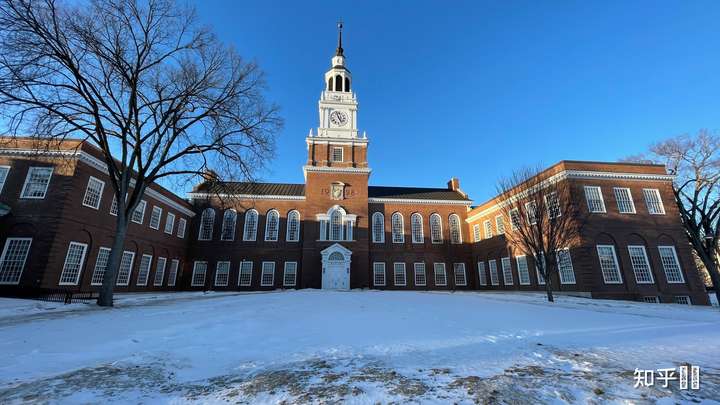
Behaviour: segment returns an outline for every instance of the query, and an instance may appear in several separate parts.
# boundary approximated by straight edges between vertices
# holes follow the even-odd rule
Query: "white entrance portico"
[[[322,257],[322,289],[347,290],[350,288],[350,277],[351,251],[338,243],[336,243],[324,249],[321,253]]]

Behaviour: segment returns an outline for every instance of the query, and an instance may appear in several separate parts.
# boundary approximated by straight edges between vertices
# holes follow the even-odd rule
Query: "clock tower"
[[[305,271],[302,283],[304,287],[316,288],[338,282],[346,288],[360,288],[369,286],[368,259],[368,182],[370,171],[367,161],[368,138],[359,132],[357,124],[358,103],[353,88],[353,77],[347,66],[342,43],[342,23],[338,23],[338,44],[329,69],[324,75],[323,88],[318,104],[319,114],[319,127],[311,129],[306,139],[308,158],[304,167],[306,208],[304,223],[303,267]],[[343,265],[339,267],[329,257],[343,257]]]

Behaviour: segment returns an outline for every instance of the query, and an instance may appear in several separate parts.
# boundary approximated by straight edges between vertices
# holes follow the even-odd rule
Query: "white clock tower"
[[[355,95],[352,90],[352,75],[345,65],[345,59],[342,46],[342,23],[338,23],[338,46],[330,68],[325,74],[325,89],[321,94],[319,102],[319,125],[316,136],[323,137],[345,139],[356,139],[360,138],[357,127],[357,108],[358,104]]]

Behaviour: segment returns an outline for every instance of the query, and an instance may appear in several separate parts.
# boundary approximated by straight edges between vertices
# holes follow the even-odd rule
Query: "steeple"
[[[338,32],[338,46],[336,50],[336,56],[344,56],[343,54],[342,41],[342,35],[343,23],[341,19],[337,24]]]

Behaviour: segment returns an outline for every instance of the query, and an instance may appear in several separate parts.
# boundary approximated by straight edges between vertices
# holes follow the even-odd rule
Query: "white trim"
[[[588,212],[592,214],[596,213],[599,214],[607,213],[607,208],[605,204],[601,186],[597,186],[585,185],[583,188],[585,195]],[[591,204],[591,200],[589,199],[588,190],[597,190],[598,195],[601,208],[600,210],[593,210]]]
[[[330,157],[330,161],[334,163],[340,163],[344,162],[344,148],[341,146],[333,146],[331,149]],[[335,152],[340,149],[340,159],[338,160],[335,159]]]
[[[165,272],[167,264],[167,258],[165,257],[159,256],[156,261],[155,273],[153,280],[153,286],[162,286],[164,282],[165,276]],[[160,279],[158,284],[158,275],[160,275]],[[162,261],[162,267],[159,265]]]
[[[265,219],[264,242],[275,242],[279,241],[280,220],[280,216],[279,212],[275,209],[271,209],[266,212]],[[276,217],[275,227],[274,234],[274,238],[269,238],[269,234],[270,216],[273,213]]]
[[[58,285],[78,285],[79,280],[83,270],[84,263],[88,248],[88,244],[79,242],[71,241],[68,246],[66,255],[62,270],[60,276]],[[78,246],[82,248],[82,252],[78,266],[77,273],[74,281],[62,281],[66,271],[67,270],[68,260],[70,257],[71,250],[74,246]]]
[[[175,224],[176,215],[175,214],[168,211],[166,215],[166,219],[164,229],[164,233],[171,235],[172,235],[174,230]],[[168,225],[170,225],[169,232],[168,229]],[[169,221],[170,218],[172,218],[172,221]]]
[[[503,276],[503,286],[509,286],[514,285],[514,278],[512,272],[511,258],[509,257],[501,257],[501,265]]]
[[[11,167],[7,165],[0,165],[0,171],[4,169],[8,169],[7,170],[5,173],[4,177],[0,177],[0,196],[9,175],[10,169]]]
[[[403,262],[393,262],[393,285],[397,287],[402,287],[407,286],[407,277],[406,264]],[[402,282],[398,283],[398,277],[400,274],[402,277]],[[401,272],[397,271],[400,266],[401,268]]]
[[[665,215],[666,213],[663,202],[661,193],[660,193],[659,189],[655,188],[643,188],[643,196],[645,200],[647,210],[650,215]],[[657,197],[659,206],[660,212],[650,212],[650,205],[647,197],[649,192],[653,193]]]
[[[405,244],[405,239],[404,216],[398,210],[391,215],[391,242],[394,244]],[[396,232],[394,221],[396,214],[400,221],[400,231],[399,236],[396,242]]]
[[[445,205],[461,205],[468,206],[472,205],[472,200],[443,200],[421,199],[410,199],[388,198],[368,198],[368,203],[380,203],[403,204],[409,204],[413,205],[422,204]]]
[[[306,145],[315,144],[335,144],[356,146],[367,146],[369,140],[365,138],[353,138],[351,141],[346,138],[330,137],[322,136],[316,136],[312,137],[306,137]]]
[[[669,245],[659,245],[658,248],[658,252],[663,270],[665,274],[667,283],[670,284],[684,284],[685,280],[681,265],[678,258],[675,246]],[[675,264],[678,268],[678,272],[680,277],[680,281],[670,281],[668,277],[667,269],[665,265],[662,260],[662,255],[661,250],[662,248],[670,249],[672,252],[674,258]]]
[[[433,265],[433,274],[434,286],[439,287],[443,287],[447,286],[447,273],[446,266],[444,262],[434,262]],[[438,275],[439,275],[442,274],[444,281],[443,283],[438,283]],[[442,269],[442,273],[438,273],[437,269]]]
[[[646,181],[667,181],[672,182],[676,176],[671,175],[631,173],[592,171],[570,170],[564,170],[544,180],[540,184],[540,188],[544,188],[556,182],[567,179],[588,179],[611,180]],[[511,196],[503,201],[492,205],[474,214],[465,220],[469,222],[472,222],[479,218],[483,217],[501,208],[514,201],[515,196]],[[495,200],[499,197],[496,197],[480,206],[485,205],[491,201]]]
[[[91,276],[91,286],[97,286],[102,285],[105,273],[107,269],[107,266],[111,252],[111,248],[107,247],[100,246],[98,250],[98,254],[96,256],[96,260],[93,272]],[[100,257],[102,252],[107,252],[107,258],[103,267],[98,267]],[[95,277],[97,273],[102,273],[102,278],[97,282],[94,281],[96,277]]]
[[[186,232],[187,225],[187,221],[185,218],[181,217],[178,220],[178,224],[176,236],[181,239],[184,239]],[[183,224],[182,225],[182,226],[179,225]]]
[[[225,260],[221,261],[216,261],[216,268],[214,282],[214,286],[220,286],[225,287],[229,285],[230,272],[231,268],[231,261]],[[225,279],[224,283],[219,283],[218,278],[220,274],[220,266],[225,264],[228,266],[224,272]]]
[[[179,259],[172,259],[168,275],[168,281],[167,283],[168,287],[174,287],[176,284],[178,273],[180,271],[179,267],[180,265]]]
[[[286,287],[295,287],[297,284],[297,262],[295,261],[286,261],[285,263],[284,261],[283,280],[283,286]],[[288,266],[289,264],[294,265],[293,274],[292,273],[293,281],[291,284],[287,282],[288,274],[289,276],[288,270]]]
[[[631,265],[635,278],[637,284],[654,284],[655,282],[651,264],[650,263],[645,246],[643,245],[627,245]],[[633,261],[633,255],[630,249],[638,249],[642,254],[643,263],[647,268],[647,272],[649,276],[650,280],[648,281],[640,281],[638,278],[638,272],[635,265]]]
[[[615,198],[618,211],[618,213],[623,214],[635,214],[637,213],[633,198],[631,189],[627,187],[613,187],[613,194]],[[630,210],[623,212],[621,209],[619,195],[623,192],[627,192],[627,197],[629,198]]]
[[[150,254],[142,254],[140,262],[138,266],[138,276],[136,282],[136,286],[147,286],[149,281],[149,277],[152,266],[154,256]],[[146,273],[144,276],[144,280],[141,285],[141,276],[143,273],[143,260],[149,256],[149,261],[148,261]]]
[[[118,286],[129,286],[130,281],[132,274],[133,266],[134,264],[135,252],[126,250],[122,252],[119,266],[115,284]],[[129,260],[127,274],[127,280],[121,282],[120,276],[121,274],[123,258],[127,255],[125,254],[129,254],[130,259]]]
[[[596,245],[596,250],[598,254],[599,264],[604,283],[607,284],[623,284],[622,272],[620,268],[617,256],[617,253],[614,245]],[[619,280],[617,281],[608,281],[605,276],[605,273],[602,268],[602,262],[600,259],[600,248],[611,248],[616,272]]]
[[[208,262],[206,261],[194,261],[193,270],[191,278],[191,287],[200,287],[205,286],[208,267]],[[203,274],[203,278],[202,283],[199,284],[195,282],[196,275],[198,271],[198,265],[200,264],[204,264],[205,268],[202,274]]]
[[[240,194],[228,194],[224,193],[220,194],[208,193],[187,193],[188,199],[205,199],[214,197],[221,198],[249,199],[256,200],[305,200],[305,196],[295,196],[273,195]]]
[[[458,286],[467,286],[467,272],[466,270],[465,263],[453,263],[453,269],[455,285]],[[462,276],[463,282],[461,283],[458,282],[458,274],[460,274],[457,270],[458,266],[462,271]]]
[[[142,225],[144,222],[144,217],[147,205],[147,201],[145,200],[141,200],[136,206],[135,208],[131,214],[131,222],[136,223]],[[134,219],[135,213],[142,205],[142,210],[140,215],[140,219],[141,220],[137,221]]]
[[[478,261],[477,263],[478,279],[479,286],[487,286],[487,275],[485,269],[486,266],[484,261]]]
[[[373,286],[379,287],[383,287],[387,285],[386,276],[386,266],[385,262],[373,262]],[[381,283],[377,283],[377,275],[379,271],[375,266],[382,265],[382,278],[383,282]]]
[[[243,287],[247,287],[252,286],[252,282],[253,270],[254,265],[252,261],[244,260],[243,259],[240,263],[238,274],[238,286]],[[245,264],[249,264],[249,265],[248,273],[249,279],[247,283],[243,283],[242,281],[243,269],[243,265]]]
[[[572,257],[569,246],[556,251],[556,260],[558,275],[561,284],[566,285],[572,285],[576,284],[576,279],[574,271],[574,266],[572,261]],[[571,281],[563,277],[563,273],[561,268],[560,259],[561,252],[566,252],[568,260],[570,273],[572,277]]]
[[[419,212],[415,212],[410,215],[411,225],[411,242],[414,244],[424,244],[424,231],[423,216]],[[415,240],[414,226],[413,222],[413,218],[419,218],[419,232],[420,240],[418,241]]]
[[[382,212],[376,211],[371,216],[371,239],[372,243],[381,244],[385,243],[385,228],[384,215]],[[376,240],[375,235],[375,219],[380,217],[381,226],[382,224],[382,229],[380,233],[380,238]]]
[[[518,276],[518,281],[519,285],[531,285],[531,281],[529,269],[529,266],[526,255],[516,255],[515,258],[516,265]],[[527,281],[523,282],[523,274],[527,276]],[[524,265],[525,266],[521,266],[521,260]],[[524,267],[524,271],[520,270]]]
[[[155,230],[159,230],[162,220],[162,216],[163,210],[160,206],[154,205],[151,211],[151,217],[149,221],[149,226],[150,228]],[[157,218],[157,225],[155,228],[153,225],[153,219],[155,215],[156,212],[159,212]]]
[[[305,165],[303,167],[303,171],[306,176],[306,172],[324,172],[337,173],[360,174],[367,174],[371,173],[371,168],[354,168],[350,167],[346,168],[336,167],[325,167]]]
[[[301,216],[298,210],[294,209],[288,211],[286,218],[286,242],[299,242],[300,238],[301,230]],[[290,238],[290,230],[291,216],[293,213],[297,214],[297,233],[296,238]]]
[[[421,287],[427,286],[427,272],[425,264],[425,262],[416,262],[414,263],[413,264],[413,274],[414,284],[416,287],[423,286]],[[418,282],[418,274],[422,274],[424,279],[424,282]],[[422,273],[418,272],[418,267],[421,266],[422,268]]]
[[[9,247],[11,241],[24,241],[28,240],[30,242],[24,256],[20,270],[20,272],[17,276],[17,282],[12,282],[0,281],[0,284],[5,285],[14,285],[19,284],[27,262],[27,258],[32,245],[33,238],[23,237],[8,237],[5,242],[4,249],[3,247],[2,255],[0,255],[0,270],[2,269],[2,265],[6,258],[7,251]],[[0,273],[0,277],[3,275]]]

